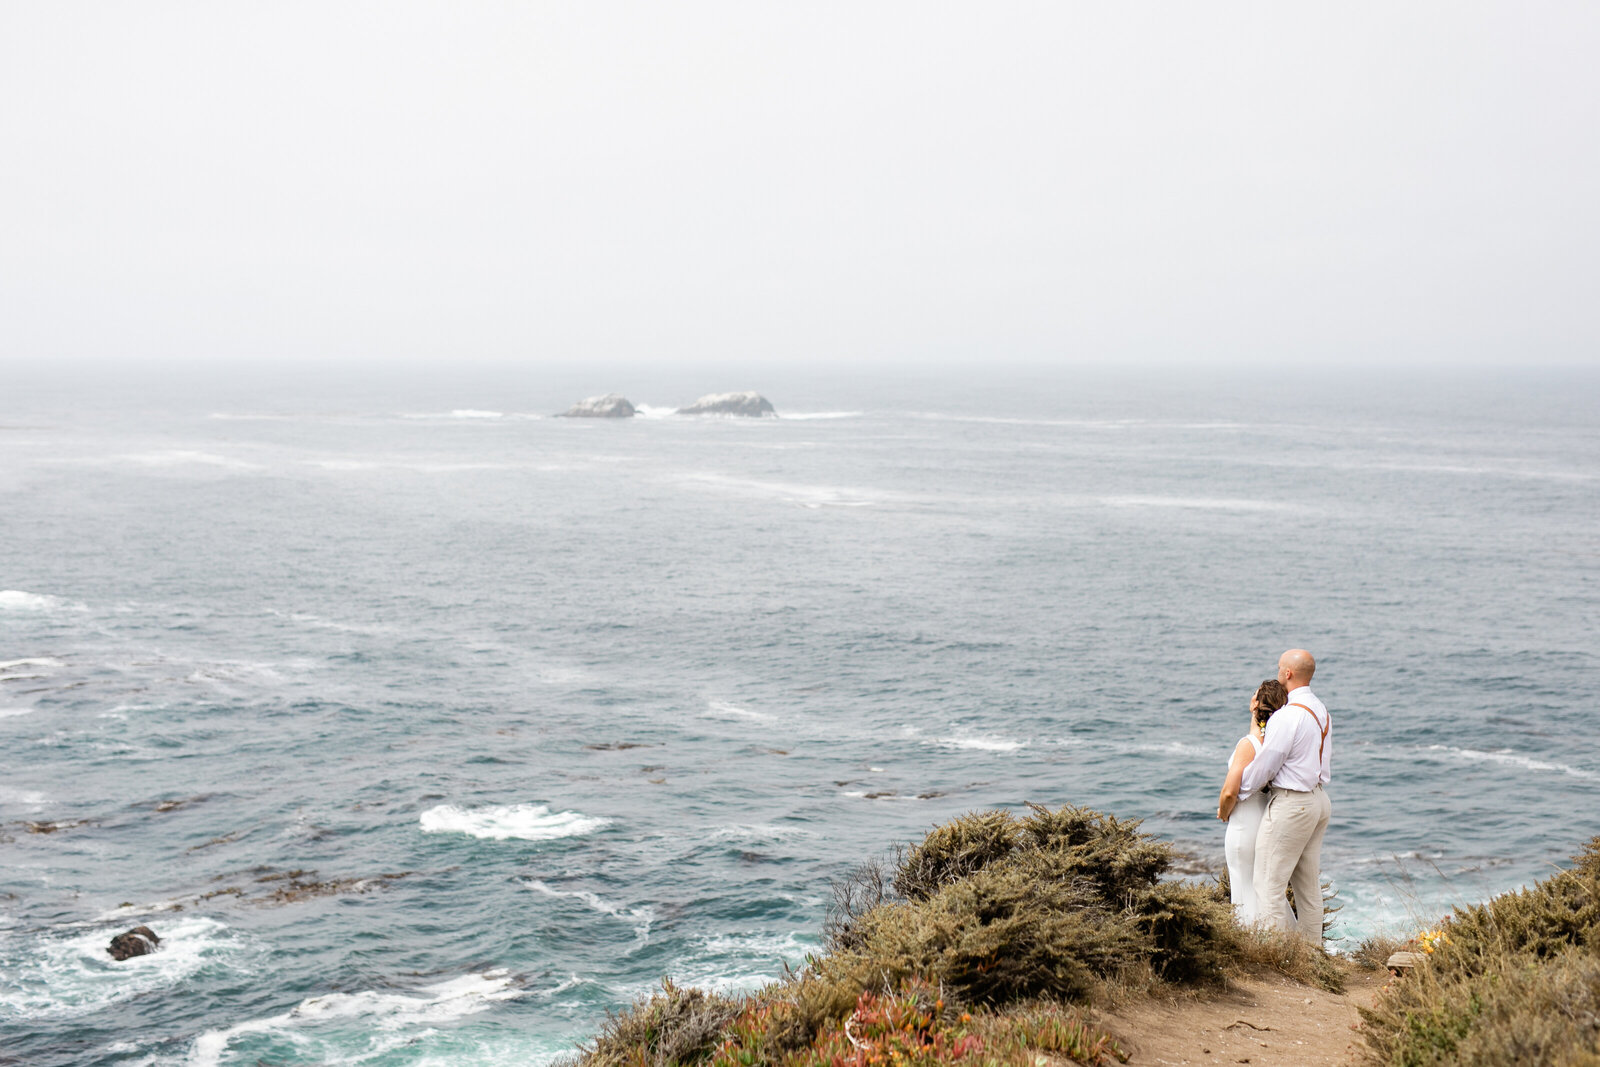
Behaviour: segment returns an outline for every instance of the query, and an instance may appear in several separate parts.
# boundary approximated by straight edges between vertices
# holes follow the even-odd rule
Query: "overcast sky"
[[[422,3],[0,2],[0,355],[292,359],[779,360],[1532,361],[1594,364],[1600,351],[1600,5],[1589,3],[868,3]]]

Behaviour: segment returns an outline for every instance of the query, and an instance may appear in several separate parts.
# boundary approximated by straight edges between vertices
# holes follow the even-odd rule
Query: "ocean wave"
[[[1173,741],[1161,744],[1132,744],[1120,747],[1121,750],[1176,755],[1214,760],[1220,759],[1226,762],[1226,754],[1223,750],[1180,742]],[[1120,746],[1110,746],[1115,749]]]
[[[559,890],[537,879],[531,879],[523,883],[530,889],[551,898],[577,900],[596,913],[630,924],[636,940],[623,954],[630,955],[648,944],[651,926],[657,916],[655,910],[647,906],[626,909],[608,902],[593,892],[582,890]]]
[[[1028,746],[1029,742],[1002,737],[985,735],[981,736],[960,735],[930,739],[923,743],[953,750],[966,750],[996,752],[1012,752]]]
[[[1491,751],[1468,749],[1436,744],[1425,747],[1424,752],[1440,753],[1470,762],[1489,762],[1520,767],[1527,770],[1559,772],[1570,776],[1588,780],[1600,780],[1600,775],[1562,763],[1544,761],[1506,749]]]
[[[22,806],[36,811],[49,801],[47,794],[34,790],[20,789],[16,787],[0,784],[0,804]]]
[[[13,718],[29,714],[38,709],[31,707],[12,707],[10,708],[0,708],[0,719]]]
[[[497,840],[515,839],[539,841],[586,835],[611,825],[612,820],[570,811],[552,813],[545,804],[521,804],[470,809],[448,804],[431,808],[420,815],[421,830],[426,833],[461,833],[477,838]]]
[[[306,613],[285,612],[274,609],[267,609],[267,613],[275,617],[317,629],[363,634],[373,634],[392,631],[393,627],[383,626],[367,626],[342,623],[312,614]]]
[[[793,931],[783,934],[768,932],[730,932],[714,934],[701,938],[696,952],[689,959],[678,962],[673,977],[683,985],[723,994],[751,993],[780,977],[785,964],[796,966],[808,953],[818,951],[818,941],[808,932]]]
[[[1165,508],[1211,510],[1239,512],[1264,512],[1289,510],[1290,504],[1278,501],[1226,498],[1132,495],[1101,497],[1098,502],[1108,507],[1125,508]]]
[[[224,924],[206,917],[194,916],[160,924],[160,945],[154,953],[113,962],[105,949],[122,927],[100,925],[31,939],[7,939],[0,947],[0,1018],[29,1019],[72,1017],[99,1011],[109,1005],[179,985],[201,969],[237,960],[248,946]]]
[[[672,407],[642,404],[636,404],[635,408],[636,416],[648,419],[660,419],[672,416],[677,413],[677,408]]]
[[[494,969],[422,987],[413,994],[373,991],[326,994],[309,998],[282,1014],[205,1032],[195,1039],[188,1062],[193,1067],[218,1067],[230,1044],[253,1035],[277,1036],[292,1042],[297,1060],[329,1064],[365,1061],[415,1041],[420,1034],[403,1031],[436,1026],[488,1010],[497,1003],[526,995],[507,970]],[[348,1034],[352,1022],[358,1024],[358,1037]],[[335,1032],[319,1035],[315,1031],[324,1025]]]
[[[454,409],[448,412],[432,413],[402,413],[400,417],[408,419],[430,420],[439,419],[499,419],[505,417],[503,412],[475,409]]]
[[[4,661],[0,661],[0,672],[9,672],[18,667],[28,666],[51,667],[61,667],[65,665],[62,661],[47,657],[35,657]]]
[[[732,824],[719,827],[711,833],[714,840],[777,841],[798,837],[816,837],[816,831],[800,827],[790,827],[771,824]]]
[[[863,417],[864,411],[825,411],[823,412],[797,413],[786,413],[781,416],[784,420],[792,421],[832,420]]]
[[[713,489],[752,495],[808,508],[872,506],[881,502],[881,497],[867,495],[861,491],[843,487],[776,482],[737,478],[708,472],[686,475],[680,481]]]
[[[1057,419],[999,416],[967,415],[921,411],[908,411],[900,414],[908,418],[932,421],[979,424],[1106,429],[1122,429],[1145,424],[1143,420],[1123,419]]]
[[[258,470],[265,469],[262,465],[211,453],[194,450],[173,449],[153,452],[120,455],[115,458],[145,466],[158,468],[196,465],[235,470]]]
[[[710,701],[706,710],[701,713],[700,717],[705,718],[759,721],[770,721],[773,717],[770,713],[743,708],[728,702],[720,701]]]
[[[58,609],[83,610],[83,605],[72,603],[50,595],[30,593],[25,591],[8,589],[0,591],[0,611],[35,612],[44,612]]]

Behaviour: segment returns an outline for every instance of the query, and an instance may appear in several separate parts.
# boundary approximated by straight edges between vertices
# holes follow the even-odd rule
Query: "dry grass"
[[[1302,983],[1334,993],[1343,993],[1345,986],[1344,975],[1328,954],[1297,935],[1253,928],[1244,931],[1239,943],[1234,946],[1234,963],[1240,973],[1259,974],[1265,971],[1275,971]]]

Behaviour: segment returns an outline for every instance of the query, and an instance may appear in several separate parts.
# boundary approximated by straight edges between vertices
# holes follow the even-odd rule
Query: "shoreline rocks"
[[[148,954],[155,950],[161,939],[148,926],[140,925],[113,938],[106,951],[115,960],[120,962],[133,957]]]
[[[555,417],[574,418],[630,418],[636,416],[636,409],[628,399],[618,394],[613,393],[597,397],[586,398]]]
[[[677,415],[726,415],[744,417],[778,417],[774,407],[765,397],[753,391],[745,391],[704,395],[692,404],[677,411]]]

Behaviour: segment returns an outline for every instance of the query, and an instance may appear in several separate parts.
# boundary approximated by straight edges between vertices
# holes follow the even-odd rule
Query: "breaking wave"
[[[569,811],[552,813],[545,804],[518,804],[469,809],[453,805],[440,805],[422,813],[419,820],[424,833],[460,833],[477,838],[497,840],[515,839],[539,841],[586,835],[609,826],[612,820]]]

